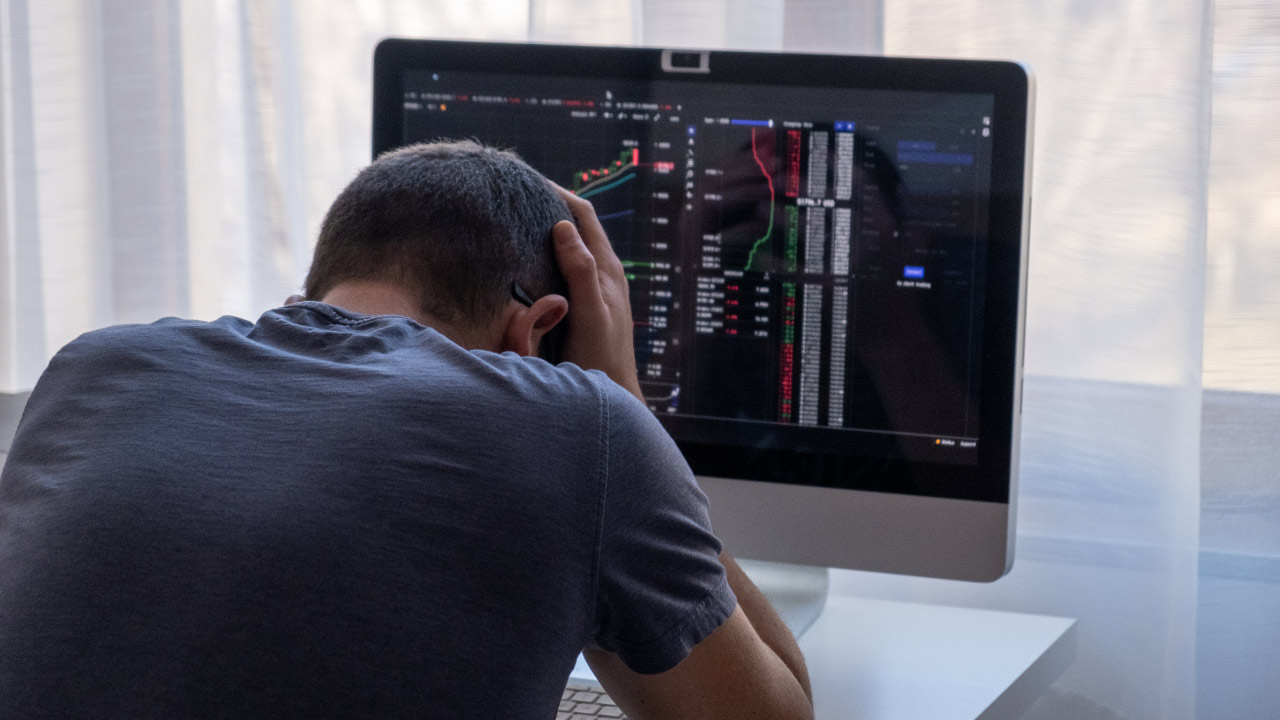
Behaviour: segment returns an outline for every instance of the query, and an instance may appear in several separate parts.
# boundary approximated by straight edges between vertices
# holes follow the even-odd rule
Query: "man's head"
[[[467,141],[412,145],[383,155],[357,175],[333,203],[324,219],[305,287],[306,298],[320,300],[343,283],[372,282],[399,286],[414,299],[421,313],[455,327],[481,328],[492,324],[510,301],[513,282],[534,299],[564,291],[553,253],[551,231],[557,221],[572,219],[569,209],[546,180],[514,154]]]

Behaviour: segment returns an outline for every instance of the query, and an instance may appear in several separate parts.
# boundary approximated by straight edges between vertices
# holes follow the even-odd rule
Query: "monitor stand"
[[[796,638],[800,638],[808,628],[814,624],[825,608],[829,589],[829,568],[742,559],[736,559],[740,567],[767,598]]]

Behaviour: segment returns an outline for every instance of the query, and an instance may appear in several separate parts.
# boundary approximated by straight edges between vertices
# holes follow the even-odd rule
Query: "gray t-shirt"
[[[509,354],[465,350],[405,317],[357,315],[310,301],[267,312],[255,323],[228,317],[209,323],[172,319],[87,333],[57,353],[31,396],[0,482],[0,715],[6,718],[399,717],[442,718],[552,718],[578,651],[588,645],[615,652],[633,669],[647,674],[671,668],[727,618],[737,603],[727,584],[703,496],[677,449],[649,411],[601,373]]]

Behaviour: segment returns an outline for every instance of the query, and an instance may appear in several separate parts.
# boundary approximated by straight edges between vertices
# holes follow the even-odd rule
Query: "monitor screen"
[[[394,95],[396,119],[374,119],[396,135],[375,140],[375,151],[426,140],[471,138],[515,151],[541,173],[592,203],[627,273],[634,316],[636,360],[644,397],[700,474],[802,484],[1008,501],[1009,388],[1010,368],[1016,322],[1006,314],[988,323],[993,287],[1013,285],[1013,300],[996,292],[996,306],[1017,306],[1018,258],[1003,258],[992,283],[994,172],[1001,132],[1021,147],[1026,118],[1002,117],[995,90],[979,87],[929,87],[810,73],[803,82],[736,73],[610,73],[608,67],[550,71],[536,62],[493,61],[492,49],[466,62],[428,56],[400,70],[379,92]],[[994,475],[981,469],[986,444],[988,466],[1005,468]]]

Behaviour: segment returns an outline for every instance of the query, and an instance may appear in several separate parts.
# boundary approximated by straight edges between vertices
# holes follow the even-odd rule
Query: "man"
[[[552,185],[514,156],[470,143],[418,145],[383,156],[351,182],[326,214],[303,298],[250,322],[227,316],[211,323],[171,319],[92,332],[71,343],[53,359],[29,400],[0,483],[0,715],[8,718],[343,717],[553,718],[573,660],[581,649],[618,704],[633,718],[804,718],[812,714],[804,662],[785,626],[711,535],[704,498],[670,438],[639,400],[626,281],[590,204]],[[560,366],[533,357],[564,321]]]

